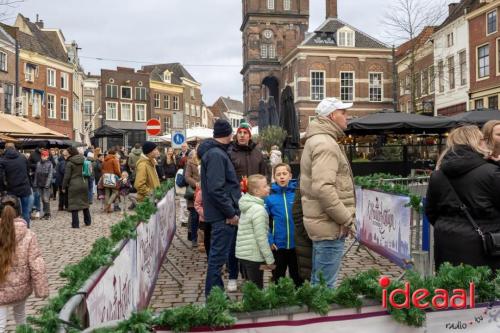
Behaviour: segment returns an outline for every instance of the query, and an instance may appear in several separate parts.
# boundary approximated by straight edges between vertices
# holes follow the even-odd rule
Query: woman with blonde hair
[[[453,265],[467,264],[474,266],[488,266],[494,270],[500,268],[500,257],[489,256],[483,249],[483,243],[480,235],[473,226],[466,214],[461,208],[462,204],[466,206],[468,212],[483,233],[500,231],[500,197],[497,192],[500,187],[500,167],[488,160],[490,153],[484,141],[483,135],[477,126],[463,126],[452,131],[447,140],[447,147],[438,163],[438,169],[431,174],[427,194],[427,201],[425,211],[430,222],[434,227],[434,251],[436,270],[443,262],[449,262]]]
[[[487,146],[491,151],[491,158],[497,161],[500,159],[500,120],[491,120],[486,122],[482,129],[482,132]]]

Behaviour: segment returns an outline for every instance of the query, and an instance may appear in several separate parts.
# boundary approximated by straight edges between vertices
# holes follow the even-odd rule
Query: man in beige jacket
[[[316,110],[317,117],[311,121],[306,132],[307,139],[301,159],[301,168],[300,185],[302,200],[304,226],[313,243],[311,284],[318,284],[320,271],[329,287],[333,289],[338,271],[339,271],[344,247],[345,237],[352,232],[355,214],[355,200],[353,176],[348,160],[343,150],[338,144],[338,140],[344,136],[344,131],[347,127],[346,109],[352,107],[352,103],[343,103],[335,98],[326,98],[318,106]]]

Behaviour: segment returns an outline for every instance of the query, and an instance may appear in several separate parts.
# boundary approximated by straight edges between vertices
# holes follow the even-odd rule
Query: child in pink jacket
[[[48,283],[45,264],[40,251],[35,234],[28,228],[26,223],[20,216],[20,207],[17,197],[7,196],[0,201],[0,319],[0,333],[2,333],[6,330],[8,309],[12,307],[14,311],[14,317],[17,325],[26,324],[25,304],[28,297],[34,291],[37,297],[44,298],[49,295]]]
[[[210,240],[210,230],[207,231],[207,225],[204,221],[204,214],[202,198],[202,194],[201,187],[197,186],[195,190],[195,197],[194,206],[199,216],[198,242],[198,248],[199,252],[206,252],[208,257],[209,248]]]

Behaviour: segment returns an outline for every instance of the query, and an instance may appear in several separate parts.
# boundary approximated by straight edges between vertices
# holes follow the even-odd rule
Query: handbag
[[[103,186],[106,188],[115,188],[115,190],[117,186],[116,175],[112,173],[105,173],[103,176]]]
[[[447,176],[443,173],[444,177],[450,186],[460,205],[460,209],[465,215],[467,219],[481,238],[483,249],[485,254],[489,256],[496,257],[500,257],[500,232],[491,232],[483,233],[482,231],[473,218],[470,214],[468,208],[461,200],[453,185],[452,185]]]
[[[185,199],[188,200],[193,201],[194,199],[195,191],[190,185],[186,186],[186,190],[184,196]]]

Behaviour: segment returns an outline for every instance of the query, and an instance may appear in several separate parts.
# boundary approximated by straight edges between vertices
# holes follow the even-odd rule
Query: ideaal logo
[[[409,281],[404,284],[404,289],[399,288],[395,289],[389,293],[386,288],[390,285],[391,281],[388,277],[381,277],[379,280],[379,285],[383,288],[382,295],[382,307],[387,308],[388,302],[393,308],[397,309],[410,308],[410,302],[415,308],[423,309],[431,307],[438,310],[451,308],[456,309],[466,309],[468,303],[470,308],[475,308],[475,287],[473,282],[470,282],[468,290],[469,294],[467,297],[467,291],[464,289],[453,289],[451,297],[448,291],[444,289],[436,289],[430,303],[423,300],[432,294],[426,289],[420,288],[412,292],[411,293]],[[396,303],[396,295],[403,295],[405,300],[401,303]]]

